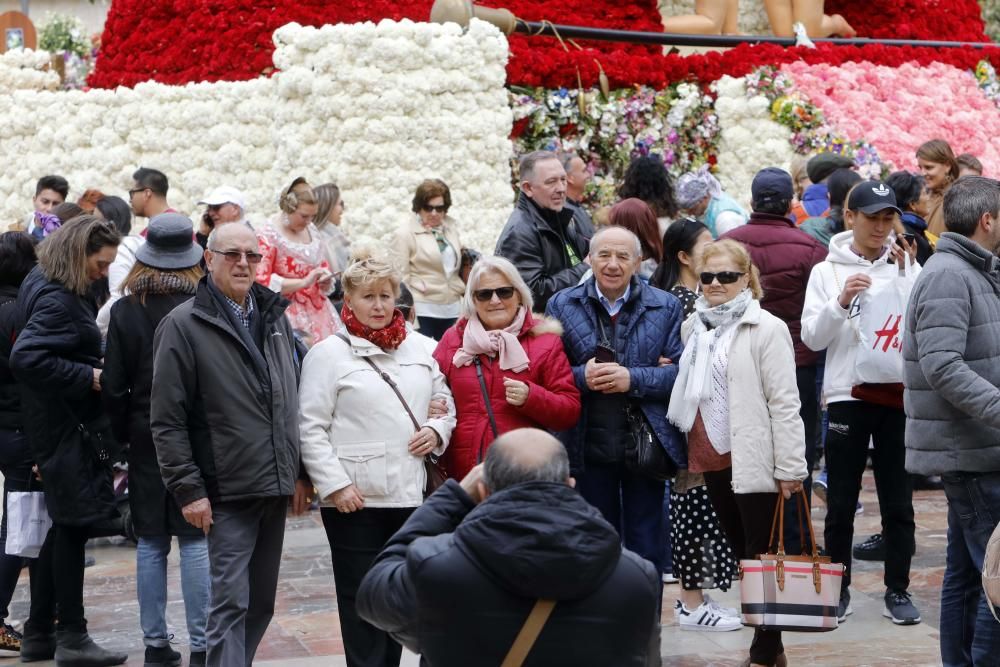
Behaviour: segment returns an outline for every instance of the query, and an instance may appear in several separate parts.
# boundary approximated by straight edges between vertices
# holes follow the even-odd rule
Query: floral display
[[[0,54],[0,91],[31,90],[54,90],[59,87],[60,81],[59,75],[51,69],[51,55],[47,52],[28,49],[12,49]]]
[[[980,87],[984,94],[996,104],[1000,107],[1000,80],[997,75],[996,69],[987,61],[982,61],[976,66],[975,74]]]
[[[681,83],[659,92],[647,87],[611,91],[606,97],[599,89],[578,90],[512,89],[511,99],[514,115],[515,152],[521,154],[535,150],[573,151],[579,153],[595,176],[587,194],[588,202],[601,205],[613,203],[615,186],[632,158],[652,154],[660,155],[674,176],[714,162],[718,125],[714,110],[714,96],[692,83]]]
[[[0,165],[0,209],[6,225],[22,217],[31,200],[35,180],[43,173],[60,173],[69,179],[73,199],[87,187],[123,196],[138,165],[162,169],[171,177],[170,203],[180,211],[195,212],[195,203],[216,185],[232,185],[247,193],[249,219],[262,221],[277,210],[278,190],[291,174],[307,176],[312,183],[337,182],[348,205],[344,229],[355,238],[387,239],[401,222],[408,219],[411,194],[422,179],[439,176],[451,185],[454,217],[465,224],[460,233],[469,246],[489,251],[512,206],[509,172],[511,113],[504,84],[507,44],[499,30],[477,20],[464,35],[457,27],[385,21],[378,24],[325,26],[319,29],[288,25],[274,33],[276,76],[244,82],[198,83],[178,87],[149,82],[130,88],[63,91],[15,90],[0,96],[0,137],[6,150],[19,158]],[[15,56],[0,57],[0,79],[5,77]]]
[[[1000,173],[1000,153],[994,139],[1000,135],[1000,116],[995,105],[981,90],[973,72],[938,63],[922,66],[910,63],[893,68],[864,63],[848,63],[838,67],[794,63],[781,68],[794,79],[797,90],[822,109],[828,122],[849,140],[865,140],[875,147],[886,162],[898,169],[916,169],[915,148],[930,138],[944,138],[957,153],[970,152],[978,156],[988,173]]]
[[[989,41],[985,34],[981,8],[977,0],[892,0],[888,2],[880,2],[874,11],[872,0],[825,0],[825,10],[827,14],[841,13],[861,36],[879,38],[913,39],[963,41]]]
[[[67,89],[75,89],[84,87],[94,65],[95,50],[92,38],[88,35],[84,24],[78,17],[59,14],[47,13],[39,38],[39,47],[62,60],[62,86]]]

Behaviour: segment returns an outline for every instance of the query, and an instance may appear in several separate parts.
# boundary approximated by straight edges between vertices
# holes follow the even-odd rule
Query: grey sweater
[[[1000,259],[970,239],[948,231],[940,237],[935,254],[928,261],[913,290],[907,312],[903,351],[905,367],[906,467],[909,472],[925,475],[964,472],[1000,471]]]

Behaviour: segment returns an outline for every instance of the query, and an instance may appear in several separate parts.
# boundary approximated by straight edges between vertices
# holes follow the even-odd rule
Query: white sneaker
[[[741,613],[735,608],[722,606],[707,594],[703,594],[704,600],[704,604],[720,613],[720,614],[731,617],[741,619]]]
[[[662,582],[665,584],[674,584],[679,583],[679,579],[671,573],[664,572],[661,576]]]
[[[734,631],[743,628],[740,619],[724,615],[704,603],[691,612],[678,600],[675,605],[675,611],[681,630],[716,632]]]

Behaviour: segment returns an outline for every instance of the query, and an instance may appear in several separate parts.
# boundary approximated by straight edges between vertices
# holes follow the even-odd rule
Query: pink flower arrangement
[[[898,67],[888,67],[865,62],[849,62],[836,66],[796,62],[782,66],[782,71],[791,77],[798,92],[823,111],[827,121],[841,135],[852,141],[864,140],[876,147],[882,159],[899,169],[916,170],[915,149],[925,141],[934,138],[946,139],[956,153],[970,152],[978,156],[983,163],[987,173],[994,176],[1000,173],[1000,151],[992,139],[1000,135],[1000,113],[994,103],[983,94],[973,73],[940,63],[922,66],[907,62]]]

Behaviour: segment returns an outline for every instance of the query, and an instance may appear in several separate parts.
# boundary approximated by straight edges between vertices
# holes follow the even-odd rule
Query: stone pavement
[[[942,492],[919,492],[915,494],[917,551],[913,564],[911,591],[925,621],[918,626],[898,627],[883,617],[881,564],[856,563],[851,602],[855,613],[836,631],[823,634],[785,633],[784,640],[790,666],[871,667],[938,665],[938,604],[946,541],[946,504]],[[338,667],[345,665],[328,546],[317,511],[308,516],[288,520],[275,617],[258,654],[256,665],[290,667]],[[143,651],[134,583],[134,550],[128,546],[103,544],[90,549],[98,564],[86,571],[85,603],[92,633],[106,647],[129,651],[129,666],[143,665]],[[678,590],[676,585],[665,587],[662,642],[663,667],[736,667],[745,656],[753,634],[751,629],[725,633],[681,632],[675,622],[672,608]],[[183,608],[176,565],[172,561],[168,615],[178,648],[187,656]],[[866,512],[857,518],[855,543],[878,530],[879,518],[871,472],[866,475],[862,497]],[[26,570],[11,610],[13,619],[23,619],[27,612],[27,577]],[[729,606],[738,606],[738,593],[734,590],[713,596]],[[819,501],[812,514],[817,532],[821,535],[824,510]],[[418,657],[404,654],[403,666],[416,667]],[[17,658],[0,658],[0,667],[18,663]]]

